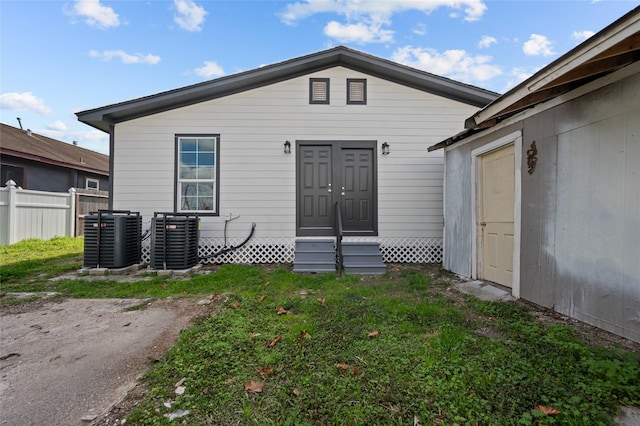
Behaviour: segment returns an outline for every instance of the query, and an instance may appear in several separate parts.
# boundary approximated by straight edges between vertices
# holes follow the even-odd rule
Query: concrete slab
[[[483,301],[512,301],[517,299],[511,295],[511,293],[506,290],[493,285],[487,282],[479,280],[472,281],[467,281],[454,284],[454,287],[463,293],[472,295]]]
[[[620,413],[614,420],[614,424],[621,426],[640,426],[640,408],[631,406],[624,406],[620,408]]]

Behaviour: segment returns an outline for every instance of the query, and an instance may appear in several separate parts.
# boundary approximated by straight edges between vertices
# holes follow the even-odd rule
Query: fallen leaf
[[[277,308],[277,314],[280,315],[286,314],[289,312],[286,309],[281,306]]]
[[[266,297],[266,295],[262,295],[258,297],[258,301],[260,302],[264,300]]]
[[[548,406],[543,406],[541,405],[534,408],[536,410],[538,410],[542,412],[546,415],[555,415],[560,413],[560,411],[554,407]]]
[[[274,339],[270,341],[267,342],[267,347],[272,347],[276,345],[282,338],[282,336],[279,336]]]
[[[237,301],[236,302],[230,303],[229,306],[231,308],[236,309],[241,307],[241,302]]]
[[[165,283],[164,283],[161,285],[163,289],[166,289],[167,288],[167,284]]]
[[[179,386],[175,388],[175,394],[178,395],[183,395],[186,389],[186,387],[184,386]]]
[[[263,285],[266,287],[268,287],[270,284],[270,282],[267,282]]]
[[[255,393],[261,393],[263,389],[263,382],[261,382],[250,380],[252,381],[249,381],[244,383],[244,387],[245,391]]]
[[[272,375],[274,372],[272,367],[266,366],[268,367],[264,367],[259,370],[258,373],[262,379],[266,379],[264,378],[268,375]]]
[[[374,330],[368,333],[368,337],[377,337],[380,333],[380,331],[376,330]]]
[[[361,373],[361,372],[358,368],[354,368],[353,371],[354,376],[356,376],[356,377],[360,375]]]
[[[300,333],[300,340],[304,340],[307,336],[308,335],[307,330],[302,330]]]
[[[220,295],[216,294],[214,294],[212,298],[212,300],[217,301],[219,301],[221,297]]]
[[[348,370],[350,366],[348,364],[342,363],[338,363],[334,365],[339,369],[344,372],[344,371]]]
[[[185,382],[186,378],[183,377],[183,378],[176,383],[175,383],[174,387],[176,387],[176,388],[180,386]]]
[[[323,304],[326,302],[326,298],[317,298],[317,301]]]
[[[294,388],[293,390],[293,394],[296,396],[300,396],[302,392],[299,388]]]

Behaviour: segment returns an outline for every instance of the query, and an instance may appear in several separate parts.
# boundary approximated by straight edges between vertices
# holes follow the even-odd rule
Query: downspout
[[[108,202],[108,210],[114,210],[113,202],[114,180],[114,168],[115,134],[115,125],[110,123],[109,128],[109,183],[108,187],[109,191]]]

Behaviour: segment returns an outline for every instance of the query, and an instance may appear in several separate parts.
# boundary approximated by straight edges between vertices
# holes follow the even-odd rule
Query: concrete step
[[[334,245],[335,243],[333,239],[297,239],[295,247],[295,254],[293,264],[293,271],[298,272],[336,272],[336,257]]]
[[[345,272],[353,274],[375,274],[377,275],[386,273],[386,266],[382,260],[382,255],[379,247],[379,243],[375,242],[354,242],[344,242],[342,246],[343,261],[343,265]]]
[[[364,265],[344,265],[344,271],[349,274],[372,275],[384,275],[387,271],[386,265],[382,263],[382,266]]]

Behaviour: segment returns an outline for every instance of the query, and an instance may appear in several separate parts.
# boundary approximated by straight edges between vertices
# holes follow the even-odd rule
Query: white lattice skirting
[[[203,263],[224,264],[255,264],[292,263],[295,255],[295,238],[269,238],[253,239],[241,248],[213,257],[208,257],[224,249],[224,239],[202,238],[199,243],[199,257],[207,257]],[[442,238],[366,238],[348,237],[343,241],[379,241],[384,263],[442,263]],[[151,249],[148,245],[142,247],[142,263],[150,263],[150,255]],[[235,246],[241,244],[242,239],[231,239],[227,241],[227,246]]]

